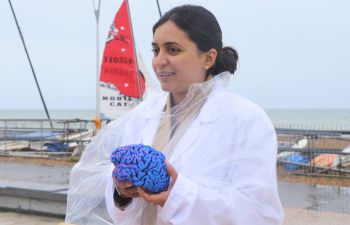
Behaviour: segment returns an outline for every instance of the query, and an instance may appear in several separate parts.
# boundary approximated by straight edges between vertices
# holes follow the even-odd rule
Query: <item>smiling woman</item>
[[[167,21],[156,29],[154,33],[153,43],[152,44],[154,55],[152,62],[153,69],[155,72],[159,80],[163,90],[171,93],[175,106],[184,99],[187,93],[189,86],[193,83],[200,83],[205,81],[206,77],[206,70],[210,68],[214,64],[217,53],[213,48],[210,52],[201,53],[194,42],[189,39],[187,34],[182,30],[172,21]]]
[[[165,93],[150,97],[140,104],[127,116],[111,123],[103,129],[85,151],[79,163],[73,169],[71,175],[72,184],[68,196],[68,211],[66,222],[85,225],[92,215],[102,215],[99,207],[104,205],[114,224],[146,225],[189,224],[214,225],[224,224],[247,225],[278,225],[282,223],[283,214],[277,191],[276,172],[276,156],[277,148],[275,131],[268,117],[260,107],[246,99],[225,90],[229,81],[236,69],[238,60],[238,53],[232,47],[223,47],[221,29],[214,15],[201,6],[185,5],[171,9],[154,25],[152,46],[153,54],[152,66]],[[166,158],[165,167],[170,180],[165,191],[155,193],[149,192],[142,187],[153,185],[151,180],[142,180],[146,172],[137,168],[144,168],[151,156],[144,156],[147,160],[127,156],[129,173],[119,165],[113,165],[109,159],[113,149],[123,146],[134,146],[141,143],[150,146],[157,151],[161,151]],[[165,169],[156,167],[160,174],[146,174],[151,177],[163,174]],[[134,178],[129,180],[127,173]]]

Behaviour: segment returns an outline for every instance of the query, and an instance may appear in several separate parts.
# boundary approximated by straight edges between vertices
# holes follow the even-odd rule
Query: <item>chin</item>
[[[171,92],[171,87],[170,89],[169,85],[167,85],[161,84],[161,89],[165,92]]]

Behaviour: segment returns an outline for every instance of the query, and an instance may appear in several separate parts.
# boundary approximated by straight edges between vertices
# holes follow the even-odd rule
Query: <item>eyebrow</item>
[[[169,46],[170,45],[174,45],[181,46],[178,42],[174,41],[167,41],[169,42],[165,42],[164,45]],[[154,46],[158,46],[158,44],[154,42],[153,41],[151,45]]]

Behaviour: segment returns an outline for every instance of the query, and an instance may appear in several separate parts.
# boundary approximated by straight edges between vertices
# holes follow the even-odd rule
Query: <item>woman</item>
[[[230,75],[236,71],[238,56],[233,48],[222,46],[222,33],[215,16],[203,7],[190,5],[184,5],[168,11],[154,26],[152,47],[154,55],[152,65],[162,88],[167,94],[146,100],[134,109],[128,118],[124,119],[125,129],[120,133],[115,132],[120,122],[113,123],[91,144],[109,156],[112,148],[121,145],[144,143],[152,146],[167,155],[167,170],[171,178],[171,183],[167,191],[156,194],[152,194],[129,183],[123,183],[113,180],[111,175],[113,168],[110,164],[105,178],[106,186],[105,199],[108,213],[115,224],[148,224],[193,224],[276,225],[282,223],[283,214],[277,191],[276,174],[276,137],[274,129],[264,111],[252,102],[225,90]],[[85,157],[91,152],[88,147]],[[99,198],[94,205],[101,204]],[[84,156],[80,168],[84,166]],[[85,209],[90,212],[93,206]],[[105,172],[105,167],[99,170]],[[85,168],[79,171],[90,170]]]

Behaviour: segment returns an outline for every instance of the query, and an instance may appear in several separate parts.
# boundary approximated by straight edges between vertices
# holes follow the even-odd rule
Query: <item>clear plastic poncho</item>
[[[158,111],[151,107],[143,107],[143,105],[148,105],[147,101],[152,101],[152,99],[148,99],[131,112],[105,126],[88,146],[84,152],[80,160],[74,167],[71,172],[67,204],[66,223],[83,224],[113,224],[107,213],[105,199],[105,192],[108,177],[112,175],[109,172],[113,166],[110,160],[110,156],[114,148],[125,145],[138,143],[132,143],[134,133],[129,131],[128,124],[142,113],[148,113],[157,118],[159,124],[154,136],[153,147],[162,152],[166,155],[167,159],[171,158],[178,144],[186,133],[187,130],[200,113],[208,98],[216,87],[224,87],[228,85],[230,78],[229,72],[224,72],[203,83],[192,84],[190,87],[186,97],[181,103],[173,107],[170,107],[170,98],[156,96],[151,98],[164,99],[163,107]],[[201,174],[205,174],[209,171],[215,170],[230,171],[230,168],[233,163],[233,156],[228,155],[224,157],[221,156],[220,146],[215,146],[215,152],[208,150],[199,150],[197,157],[205,162],[208,166],[204,168],[198,168],[194,167],[193,173],[198,173],[198,181],[200,180]],[[232,181],[229,174],[220,179],[215,180],[215,184],[221,187],[225,186],[229,187]],[[155,207],[145,202],[141,211],[147,211],[152,213],[156,213]],[[223,140],[221,148],[226,148],[230,143],[231,140]],[[223,127],[222,129],[233,129],[230,127]],[[140,141],[135,136],[135,142]],[[226,109],[218,109],[218,115],[220,111]],[[139,216],[143,217],[142,213]]]

